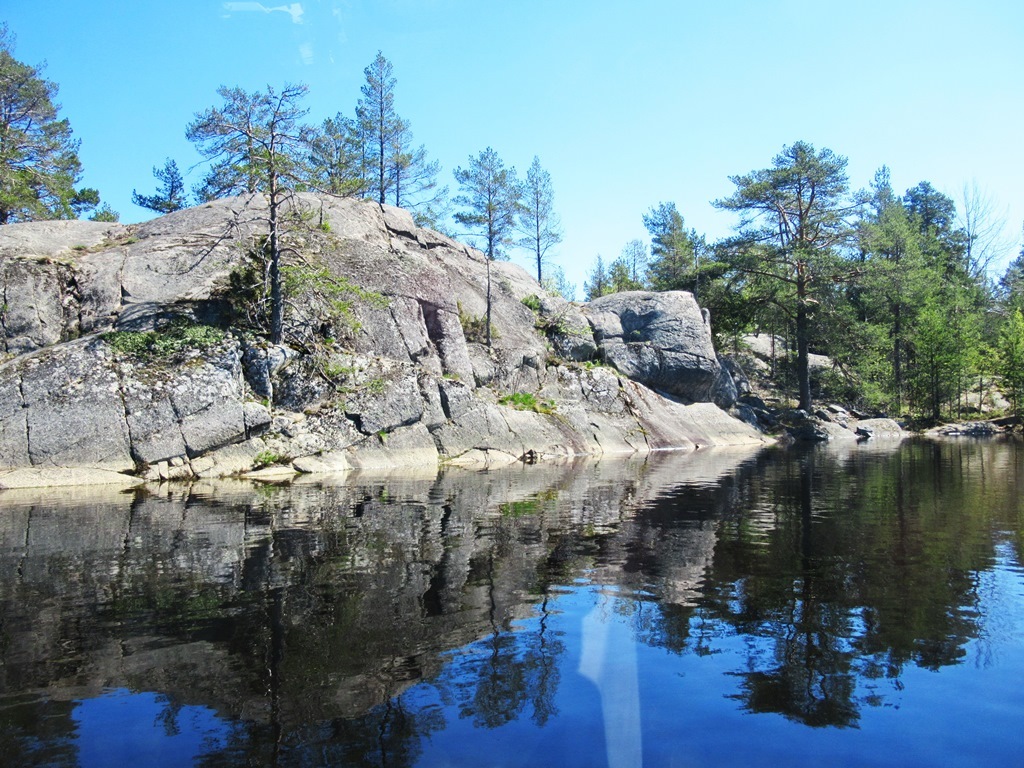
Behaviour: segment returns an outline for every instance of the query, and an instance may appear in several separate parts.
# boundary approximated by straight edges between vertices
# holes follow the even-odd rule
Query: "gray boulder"
[[[600,356],[623,374],[634,380],[689,401],[702,402],[711,400],[722,369],[711,339],[711,331],[691,293],[679,291],[662,293],[628,292],[613,294],[596,299],[583,309],[592,326]]]
[[[736,403],[740,394],[739,389],[731,371],[730,367],[726,365],[722,359],[719,359],[721,366],[718,377],[712,391],[712,401],[719,407],[725,410],[732,408]]]

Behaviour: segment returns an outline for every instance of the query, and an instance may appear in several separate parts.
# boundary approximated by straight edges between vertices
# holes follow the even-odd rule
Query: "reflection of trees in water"
[[[734,673],[739,679],[738,699],[752,712],[775,712],[810,725],[854,726],[862,706],[884,705],[887,691],[899,691],[901,673],[907,664],[933,669],[962,661],[968,641],[978,636],[978,572],[992,565],[994,519],[1008,512],[1015,518],[1017,503],[993,505],[992,488],[975,482],[970,472],[959,474],[965,453],[951,445],[921,445],[883,455],[850,454],[844,461],[826,452],[808,452],[797,462],[760,462],[750,470],[758,475],[741,482],[747,492],[741,503],[723,512],[714,557],[699,607],[689,611],[666,605],[659,642],[669,647],[710,654],[721,637],[732,635],[746,637],[745,668]]]
[[[542,603],[540,616],[513,628],[496,628],[490,637],[456,653],[440,675],[431,682],[446,703],[457,707],[460,717],[471,718],[476,726],[495,728],[522,717],[529,704],[531,721],[542,727],[558,711],[553,701],[560,681],[558,661],[565,649],[564,642],[548,628],[547,597]]]
[[[829,566],[829,558],[819,556],[813,531],[814,453],[801,457],[795,504],[785,506],[785,513],[797,527],[795,534],[787,537],[796,572],[788,569],[790,590],[775,592],[775,599],[760,605],[753,605],[759,595],[754,594],[745,623],[755,622],[754,646],[764,646],[765,654],[748,656],[749,670],[739,673],[741,693],[735,696],[751,711],[779,713],[813,726],[846,726],[857,722],[858,711],[853,699],[855,687],[853,656],[846,642],[851,630],[849,614],[841,599],[845,573]]]
[[[440,479],[423,487],[367,486],[269,493],[259,500],[199,507],[142,499],[125,517],[129,529],[112,531],[109,543],[81,553],[29,557],[22,570],[49,575],[2,584],[2,681],[10,690],[81,685],[116,650],[124,687],[167,691],[166,727],[174,729],[176,707],[198,701],[244,723],[227,734],[231,747],[202,764],[409,765],[417,761],[424,739],[447,726],[440,707],[420,707],[409,691],[422,683],[477,726],[494,727],[528,715],[539,726],[553,718],[565,641],[554,631],[550,608],[557,585],[570,584],[584,572],[597,583],[623,587],[615,609],[625,611],[640,642],[706,656],[749,637],[735,697],[749,710],[779,713],[810,725],[855,725],[863,706],[884,704],[908,664],[934,669],[963,659],[966,642],[977,635],[978,571],[992,564],[992,530],[1003,530],[1020,557],[1021,506],[1012,479],[1021,467],[1014,451],[998,479],[988,478],[984,452],[929,444],[885,455],[809,453],[797,460],[767,452],[721,476],[652,493],[641,470],[599,484],[571,474],[548,484],[526,474],[532,490],[481,489]],[[62,755],[59,705],[53,718],[22,705],[0,712],[0,749],[38,738],[42,755]],[[160,654],[177,643],[189,648],[189,667]],[[42,605],[57,618],[40,621],[25,606]],[[216,525],[186,527],[206,515],[219,515]],[[126,668],[149,652],[152,664]],[[496,473],[481,476],[480,482],[506,482]]]
[[[562,571],[567,551],[550,540],[559,540],[559,534],[546,530],[556,497],[548,494],[548,498],[501,506],[501,515],[482,531],[487,544],[471,561],[467,586],[477,585],[484,590],[489,636],[453,654],[441,673],[430,682],[445,703],[457,707],[460,717],[469,718],[478,726],[495,728],[517,719],[531,706],[531,720],[543,726],[556,711],[553,701],[559,682],[558,659],[565,650],[564,642],[550,630],[549,596],[550,574]],[[516,621],[507,599],[502,600],[502,583],[508,583],[510,575],[512,580],[528,585],[527,590],[539,601],[534,615]],[[529,542],[548,556],[523,560],[524,549]],[[518,574],[502,573],[514,569]]]

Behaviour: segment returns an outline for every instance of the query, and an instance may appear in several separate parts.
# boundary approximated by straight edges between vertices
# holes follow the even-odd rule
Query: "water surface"
[[[65,494],[0,493],[0,754],[12,765],[676,766],[770,765],[1024,765],[1024,574],[1022,570],[1024,450],[1019,443],[965,441],[760,452],[714,451],[559,466],[520,466],[484,474],[451,470],[438,476],[344,477],[283,487],[225,483],[164,487],[123,495],[79,489]]]

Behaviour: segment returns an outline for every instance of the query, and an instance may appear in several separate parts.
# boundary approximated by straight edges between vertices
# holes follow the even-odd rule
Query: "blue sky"
[[[61,85],[60,102],[80,142],[85,178],[129,223],[151,216],[130,203],[133,188],[149,194],[157,187],[151,168],[172,156],[184,171],[199,160],[183,131],[196,112],[219,103],[215,91],[220,84],[254,89],[300,82],[309,86],[310,121],[354,111],[365,68],[380,49],[393,64],[398,82],[396,108],[442,168],[442,180],[454,188],[452,170],[489,145],[523,174],[536,154],[552,176],[565,235],[554,260],[579,287],[598,253],[611,262],[631,238],[648,239],[640,218],[652,205],[673,200],[689,225],[713,239],[727,235],[736,219],[709,204],[733,191],[728,176],[766,167],[783,146],[802,139],[848,157],[851,187],[866,187],[879,166],[888,164],[898,193],[924,179],[957,200],[965,184],[976,184],[1006,221],[1006,246],[1000,267],[1020,250],[1024,205],[1019,186],[1024,173],[1021,127],[1024,123],[1024,4],[1016,0],[957,2],[754,0],[301,0],[297,2],[2,0],[0,16],[17,36],[16,57],[31,63],[47,62],[45,76]]]

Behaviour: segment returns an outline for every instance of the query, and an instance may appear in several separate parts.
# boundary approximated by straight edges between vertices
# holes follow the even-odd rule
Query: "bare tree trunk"
[[[901,337],[902,337],[902,323],[901,308],[899,304],[896,304],[893,309],[894,315],[893,338],[893,364],[894,386],[896,395],[897,415],[902,412],[903,386]]]
[[[275,344],[281,343],[283,336],[283,310],[284,306],[280,270],[280,251],[278,225],[278,193],[276,179],[272,176],[270,182],[269,219],[269,256],[270,260],[269,271],[271,294],[271,326],[270,330],[271,342]]]
[[[804,283],[798,284],[798,300],[796,320],[797,366],[799,397],[799,408],[810,413],[812,405],[809,370],[809,323],[805,300],[806,289]]]
[[[491,322],[492,316],[492,292],[491,269],[491,258],[488,256],[486,272],[487,277],[486,294],[486,342],[488,347],[492,347],[492,326]]]

